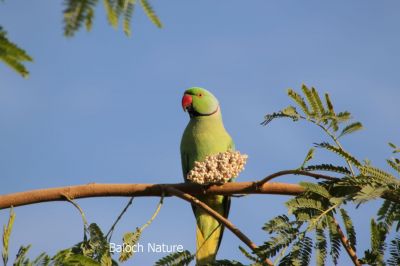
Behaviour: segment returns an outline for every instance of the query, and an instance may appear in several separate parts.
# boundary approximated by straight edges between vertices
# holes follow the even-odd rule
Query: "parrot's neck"
[[[207,123],[211,122],[214,123],[218,122],[222,123],[222,117],[221,112],[219,106],[215,111],[208,115],[195,116],[191,116],[190,121],[190,123]]]
[[[215,134],[218,132],[226,132],[222,119],[221,113],[219,109],[215,113],[208,116],[195,116],[191,117],[191,118],[186,129],[190,132],[194,133],[195,135],[198,134],[206,132],[209,134]]]

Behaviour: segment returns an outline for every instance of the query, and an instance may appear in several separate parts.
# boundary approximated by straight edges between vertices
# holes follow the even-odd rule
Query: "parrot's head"
[[[215,96],[210,92],[202,88],[197,87],[193,87],[186,90],[182,99],[182,105],[183,109],[189,113],[191,117],[204,116],[209,116],[217,112],[219,108],[219,103]]]

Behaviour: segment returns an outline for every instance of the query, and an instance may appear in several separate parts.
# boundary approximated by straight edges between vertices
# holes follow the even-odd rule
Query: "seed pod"
[[[244,169],[248,156],[237,151],[229,151],[211,155],[206,157],[204,161],[200,162],[196,161],[194,164],[194,168],[188,173],[187,178],[191,182],[205,185],[208,184],[223,184],[230,181],[233,178],[238,176],[240,172]]]

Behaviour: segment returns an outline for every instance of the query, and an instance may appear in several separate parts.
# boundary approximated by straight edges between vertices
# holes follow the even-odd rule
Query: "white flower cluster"
[[[211,184],[223,184],[227,182],[238,175],[243,170],[247,160],[248,156],[237,151],[226,151],[228,152],[223,152],[213,155],[205,157],[207,158],[202,162],[196,161],[193,169],[188,173],[187,178],[191,182],[204,185]]]

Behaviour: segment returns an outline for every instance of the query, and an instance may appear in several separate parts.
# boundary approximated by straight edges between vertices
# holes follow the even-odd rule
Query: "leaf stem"
[[[116,225],[120,220],[122,217],[126,212],[132,203],[132,202],[134,198],[135,197],[131,197],[127,204],[117,218],[107,233],[105,237],[106,238],[107,238],[109,242],[110,242],[112,235],[114,231]]]
[[[301,115],[298,116],[298,117],[304,120],[309,121],[322,129],[335,143],[338,147],[340,149],[344,151],[345,151],[342,146],[338,140],[335,136],[335,135],[330,132],[329,129],[319,123],[321,121],[316,121],[311,119],[307,119],[307,118]],[[351,162],[346,159],[345,160],[353,177],[355,177],[355,173],[352,166]]]
[[[332,206],[323,212],[315,219],[311,220],[310,225],[308,227],[309,229],[314,227],[322,217],[339,206],[341,203],[342,202],[338,203]]]
[[[79,211],[83,222],[84,240],[85,241],[87,240],[87,236],[86,232],[88,232],[88,223],[84,213],[80,206],[71,198],[67,195],[63,194],[62,196],[69,202],[74,206],[75,206],[78,211]]]
[[[316,124],[319,126],[327,133],[336,144],[338,147],[340,149],[346,152],[343,148],[342,146],[336,137],[327,129],[323,126],[319,124]],[[355,177],[355,173],[352,166],[351,162],[349,160],[345,159],[346,162],[349,167],[349,169],[353,177]]]
[[[163,204],[164,197],[164,193],[163,193],[158,204],[156,209],[152,216],[140,229],[142,231],[152,223],[158,214],[161,209],[161,208]]]

